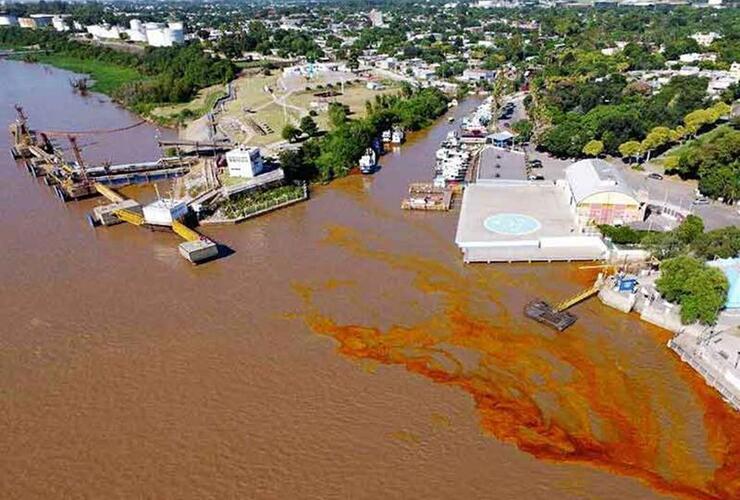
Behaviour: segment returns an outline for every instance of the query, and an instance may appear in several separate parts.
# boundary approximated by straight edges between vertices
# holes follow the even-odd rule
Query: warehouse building
[[[644,216],[643,208],[634,191],[615,167],[607,162],[599,159],[588,159],[579,161],[567,167],[565,171],[566,181],[570,191],[570,199],[569,203],[576,216],[576,224],[581,228],[602,224],[621,225],[643,220]]]

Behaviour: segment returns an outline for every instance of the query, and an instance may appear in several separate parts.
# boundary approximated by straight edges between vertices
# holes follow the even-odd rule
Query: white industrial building
[[[248,147],[243,145],[235,149],[231,150],[226,153],[226,157],[228,172],[229,176],[234,177],[253,178],[263,172],[264,168],[264,163],[259,148]]]
[[[52,19],[52,25],[56,31],[62,32],[67,31],[70,29],[65,20],[64,17],[60,16],[54,16]]]
[[[629,185],[619,171],[611,164],[603,160],[597,159],[586,159],[574,163],[566,168],[565,175],[570,195],[569,204],[576,215],[576,222],[579,228],[602,224],[621,225],[642,220],[644,215],[636,193]]]
[[[119,26],[111,26],[107,24],[97,24],[93,25],[86,26],[86,30],[94,39],[99,40],[112,39],[119,40],[122,30]]]
[[[16,16],[4,14],[0,14],[0,26],[14,26],[18,25],[18,20]]]

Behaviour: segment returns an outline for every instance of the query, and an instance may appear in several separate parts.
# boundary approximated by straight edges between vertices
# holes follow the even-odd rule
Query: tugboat
[[[374,172],[377,165],[377,155],[375,151],[371,148],[367,148],[364,155],[360,158],[359,163],[359,168],[361,173],[366,175],[371,174]]]

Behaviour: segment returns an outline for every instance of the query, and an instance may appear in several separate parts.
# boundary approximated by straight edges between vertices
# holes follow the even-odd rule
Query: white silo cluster
[[[163,23],[146,23],[144,27],[147,43],[152,46],[159,47],[166,47],[184,42],[184,27],[182,22],[171,22],[166,25]]]
[[[182,22],[157,23],[153,22],[143,23],[138,19],[132,19],[129,23],[129,30],[119,26],[99,25],[86,26],[86,30],[97,39],[121,39],[120,35],[125,33],[128,40],[135,42],[142,42],[155,47],[167,47],[184,42],[184,26]]]
[[[130,24],[130,28],[127,32],[129,40],[136,42],[142,42],[146,43],[147,39],[146,34],[143,28],[141,21],[137,19],[132,19],[129,24]]]

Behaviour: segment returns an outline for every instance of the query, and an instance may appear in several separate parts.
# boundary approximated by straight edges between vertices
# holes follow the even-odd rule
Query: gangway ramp
[[[562,302],[555,306],[554,311],[557,312],[562,312],[594,295],[598,293],[600,289],[601,283],[599,280],[594,285],[581,291],[575,295],[568,299]]]
[[[199,233],[176,220],[172,224],[172,228],[174,232],[187,241],[197,241],[205,238],[199,234]]]

